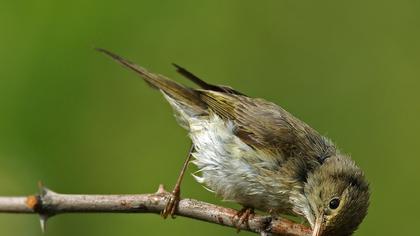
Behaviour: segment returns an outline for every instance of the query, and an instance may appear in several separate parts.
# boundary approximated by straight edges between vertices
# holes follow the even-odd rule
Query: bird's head
[[[369,186],[362,171],[358,168],[350,158],[340,155],[330,157],[326,159],[322,166],[309,175],[304,189],[304,193],[307,200],[306,218],[311,224],[313,231],[313,236],[330,235],[350,235],[355,231],[366,215],[369,204]]]

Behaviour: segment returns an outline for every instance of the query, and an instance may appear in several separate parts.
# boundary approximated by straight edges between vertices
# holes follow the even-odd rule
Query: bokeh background
[[[59,1],[53,0],[21,1],[1,0],[0,15],[0,195],[23,195],[35,193],[37,180],[42,180],[54,191],[69,193],[137,193],[154,192],[160,182],[172,187],[188,149],[189,141],[184,130],[177,126],[168,106],[159,93],[152,90],[133,74],[95,51],[92,47],[104,47],[125,56],[154,71],[182,81],[169,64],[175,62],[213,83],[228,84],[247,94],[276,102],[336,142],[343,151],[349,153],[365,171],[373,191],[369,214],[355,235],[413,235],[417,232],[420,192],[419,128],[420,48],[420,2],[413,0],[298,1],[294,0],[247,1],[243,0],[173,1],[98,1]],[[158,215],[136,214],[60,215],[50,220],[46,235],[102,235],[236,235],[234,229],[183,218],[163,221]],[[37,217],[33,215],[0,215],[0,235],[41,235]],[[187,175],[181,195],[224,205]],[[253,235],[242,231],[240,235]]]

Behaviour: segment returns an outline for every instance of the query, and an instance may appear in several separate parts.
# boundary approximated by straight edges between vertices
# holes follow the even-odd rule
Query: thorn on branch
[[[42,233],[45,233],[46,231],[48,216],[48,215],[41,214],[39,215],[40,219],[40,225]]]
[[[156,194],[163,194],[166,193],[164,194],[168,193],[165,189],[163,184],[159,184],[158,190],[157,190]]]
[[[46,187],[45,187],[41,181],[38,182],[39,194],[37,195],[31,195],[27,197],[25,203],[27,207],[31,209],[35,212],[39,214],[40,220],[40,226],[43,233],[45,233],[47,225],[47,221],[49,217],[53,215],[52,213],[46,213],[48,212],[44,209],[45,207],[43,204],[44,199],[49,193],[53,193],[53,191],[52,191]]]

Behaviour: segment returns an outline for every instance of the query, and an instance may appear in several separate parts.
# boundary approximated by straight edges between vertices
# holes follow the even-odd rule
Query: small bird
[[[175,64],[174,65],[179,73],[199,86],[199,89],[190,88],[160,75],[152,73],[113,53],[104,49],[96,49],[111,57],[121,64],[135,71],[152,87],[158,89],[173,108],[177,122],[188,131],[192,146],[177,181],[174,189],[166,207],[162,214],[164,218],[175,213],[180,194],[180,185],[186,168],[190,159],[200,169],[194,176],[197,181],[223,199],[237,202],[244,207],[237,216],[247,221],[255,209],[267,212],[273,215],[284,214],[304,217],[313,229],[313,236],[328,235],[340,236],[351,235],[357,228],[367,214],[370,194],[369,185],[362,171],[348,155],[341,153],[331,141],[279,106],[263,99],[250,97],[227,86],[209,84],[185,69]]]

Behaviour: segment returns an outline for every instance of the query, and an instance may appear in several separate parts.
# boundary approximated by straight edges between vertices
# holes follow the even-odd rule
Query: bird
[[[192,144],[171,196],[162,215],[165,219],[168,215],[174,216],[180,197],[180,186],[187,166],[190,161],[198,167],[198,171],[192,175],[198,182],[223,199],[236,202],[244,207],[237,216],[246,221],[252,216],[254,209],[274,215],[284,214],[303,217],[311,227],[313,236],[344,236],[353,234],[367,214],[371,189],[364,173],[348,155],[340,151],[333,142],[281,107],[264,99],[251,97],[228,86],[209,84],[181,66],[174,64],[176,71],[199,87],[193,88],[174,81],[162,75],[153,73],[106,49],[98,48],[97,50],[109,56],[116,61],[140,75],[148,85],[160,91],[173,109],[178,124],[186,129]]]

